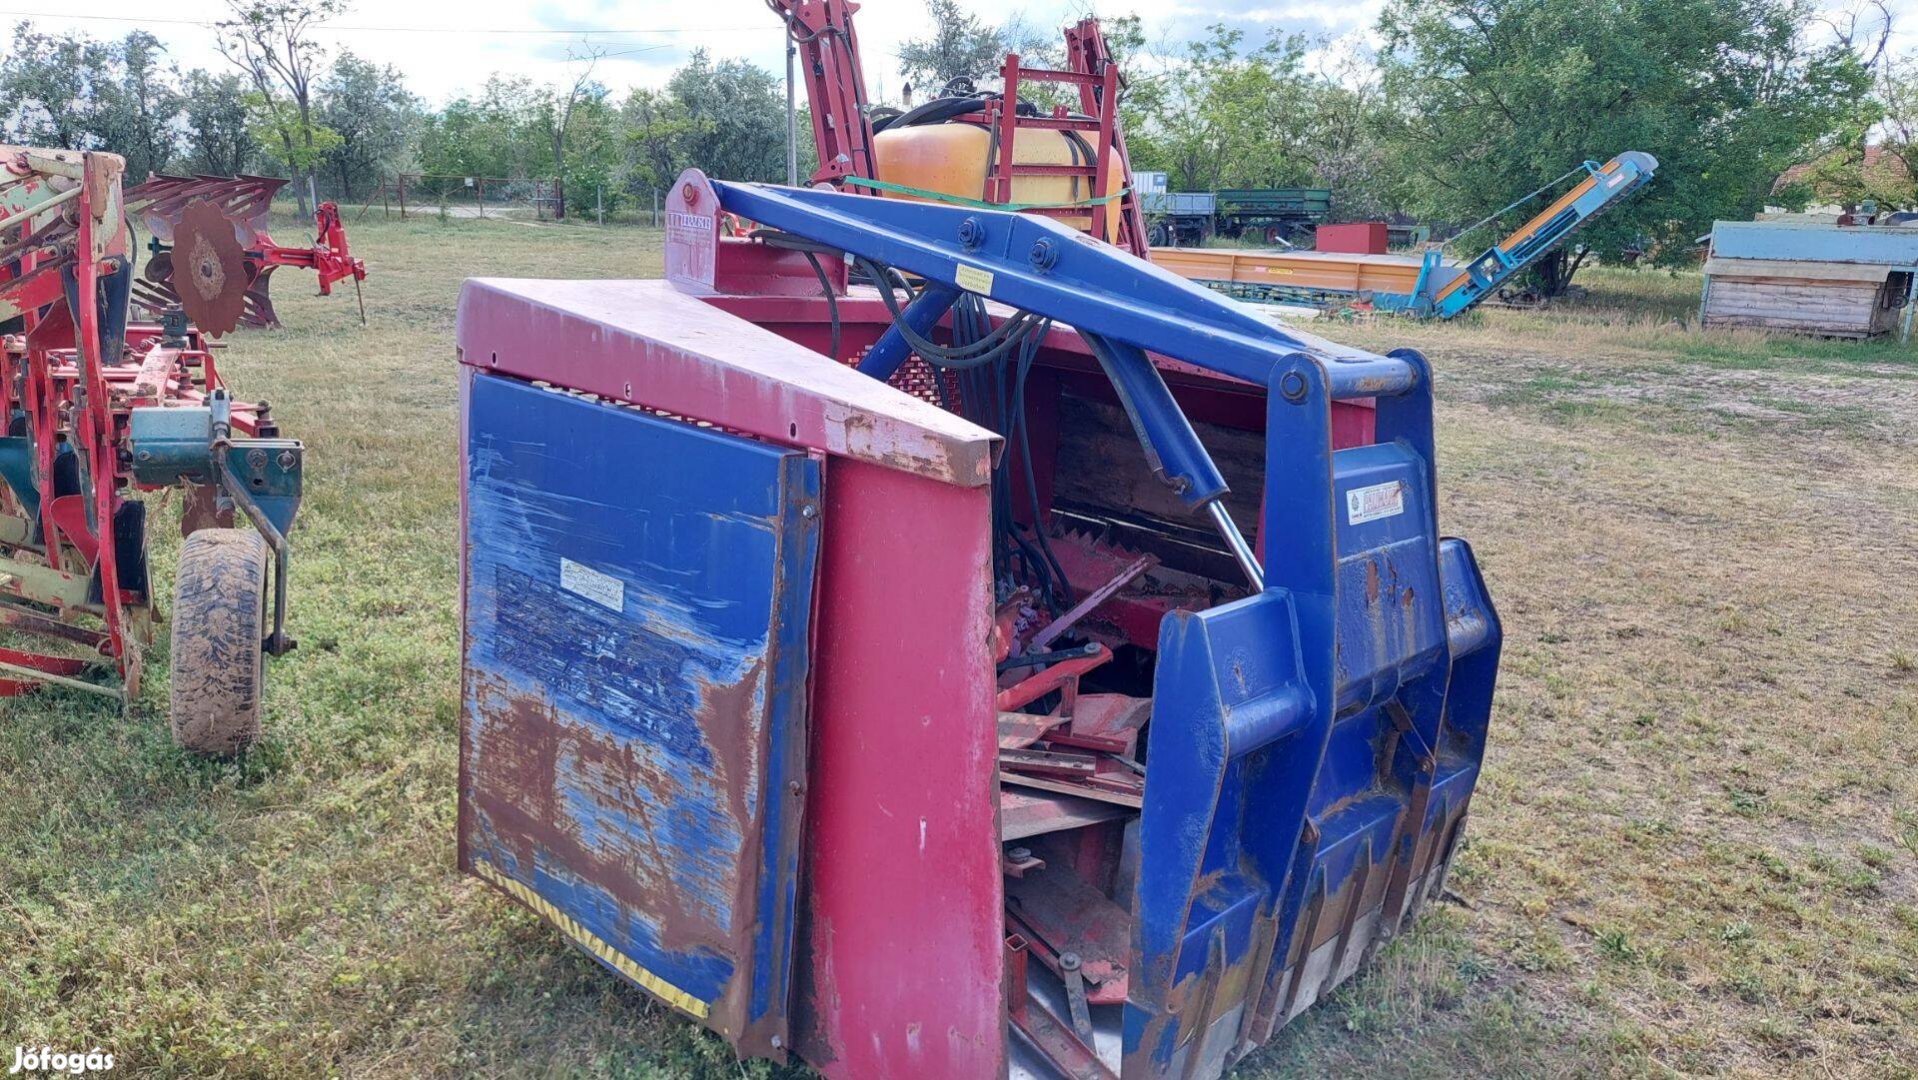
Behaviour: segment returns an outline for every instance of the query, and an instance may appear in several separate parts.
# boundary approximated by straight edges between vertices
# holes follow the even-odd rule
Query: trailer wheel
[[[186,538],[180,559],[171,627],[171,728],[177,744],[193,753],[230,754],[246,749],[260,738],[269,553],[265,540],[253,531],[207,528]]]

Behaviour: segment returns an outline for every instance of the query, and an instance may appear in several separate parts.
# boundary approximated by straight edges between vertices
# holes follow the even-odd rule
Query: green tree
[[[0,117],[5,117],[6,138],[20,143],[76,149],[104,149],[126,157],[128,176],[135,181],[167,167],[177,150],[181,102],[177,71],[163,61],[164,51],[154,35],[137,30],[118,41],[100,41],[81,34],[46,35],[24,22],[17,26],[11,50],[0,61]]]
[[[1662,261],[1677,261],[1716,217],[1746,217],[1761,208],[1781,171],[1828,142],[1867,89],[1867,75],[1857,57],[1839,43],[1813,45],[1811,5],[1796,0],[1392,0],[1381,19],[1385,88],[1398,122],[1395,151],[1407,160],[1411,199],[1425,214],[1463,222],[1491,213],[1530,187],[1586,159],[1603,160],[1627,148],[1651,152],[1662,164],[1653,186],[1580,235],[1581,244],[1600,255],[1615,254],[1645,239]],[[1562,252],[1539,265],[1547,293],[1563,289],[1583,255]]]
[[[1401,211],[1406,201],[1403,162],[1385,136],[1393,123],[1374,58],[1356,41],[1334,42],[1321,51],[1320,68],[1310,86],[1304,142],[1305,156],[1312,162],[1313,184],[1333,190],[1337,215],[1348,220],[1385,218]]]
[[[996,73],[1008,49],[1006,35],[983,23],[956,0],[926,0],[929,30],[925,37],[909,39],[900,46],[898,57],[901,72],[922,99],[932,98],[953,79],[984,80]]]
[[[1182,63],[1170,70],[1149,101],[1139,102],[1142,123],[1128,128],[1128,138],[1147,151],[1149,160],[1169,173],[1171,187],[1184,190],[1302,185],[1314,179],[1313,162],[1307,151],[1314,83],[1304,64],[1307,42],[1301,35],[1273,32],[1249,47],[1243,31],[1215,24],[1206,36],[1188,43]],[[1143,139],[1134,138],[1134,130],[1148,132]]]
[[[255,91],[244,95],[248,119],[247,129],[254,143],[275,147],[271,152],[292,171],[299,191],[298,202],[303,216],[309,212],[306,188],[297,184],[298,178],[315,176],[320,165],[342,145],[341,135],[325,125],[300,115],[292,102]],[[298,138],[287,138],[288,131],[298,132]]]
[[[181,119],[184,132],[184,166],[187,171],[212,175],[234,175],[248,170],[257,154],[257,146],[249,130],[246,103],[247,85],[238,75],[226,73],[216,75],[195,68],[185,75],[182,86]]]
[[[477,97],[459,97],[436,114],[426,118],[421,128],[418,152],[422,170],[430,176],[458,178],[468,176],[518,178],[545,175],[550,149],[545,143],[538,116],[546,92],[525,79],[494,76],[488,80]]]
[[[227,0],[230,15],[216,23],[217,46],[223,55],[247,76],[259,100],[248,109],[257,142],[292,169],[297,202],[302,217],[310,213],[308,186],[337,133],[331,135],[317,115],[314,83],[325,52],[313,36],[315,26],[348,10],[347,0]]]
[[[380,174],[403,170],[421,111],[419,100],[405,88],[400,70],[390,65],[383,67],[361,59],[349,51],[341,51],[318,86],[321,122],[339,136],[339,143],[327,157],[328,171],[338,180],[340,199],[351,200],[357,191],[365,191]]]
[[[696,51],[668,82],[665,90],[671,102],[669,114],[677,126],[678,160],[695,165],[716,177],[744,181],[783,182],[785,171],[785,117],[783,83],[766,70],[744,60],[730,59],[715,62],[704,49]]]
[[[569,54],[576,67],[574,78],[569,85],[552,87],[538,95],[532,114],[551,156],[551,173],[559,183],[558,200],[555,205],[556,216],[564,218],[569,200],[578,208],[582,194],[591,206],[591,191],[568,194],[567,190],[569,178],[568,153],[572,146],[575,120],[587,111],[598,111],[604,107],[607,89],[592,79],[592,73],[604,51],[595,48],[582,55]]]
[[[672,94],[639,87],[631,92],[621,107],[620,127],[622,132],[624,191],[636,200],[649,201],[652,195],[670,185],[687,166],[686,145],[698,125]]]
[[[1868,202],[1887,209],[1913,206],[1918,190],[1914,190],[1910,153],[1912,123],[1918,115],[1918,93],[1912,85],[1918,73],[1911,58],[1895,56],[1889,49],[1893,21],[1886,0],[1868,0],[1861,7],[1825,14],[1823,21],[1872,74],[1873,92],[1860,97],[1832,140],[1833,148],[1817,159],[1789,171],[1773,191],[1774,200],[1794,208],[1810,202],[1853,210]]]
[[[1918,58],[1902,58],[1885,65],[1881,73],[1878,99],[1882,107],[1881,138],[1875,168],[1865,170],[1876,188],[1872,193],[1883,206],[1918,209]]]
[[[113,60],[112,77],[96,88],[95,128],[103,145],[126,158],[128,182],[136,182],[153,172],[165,171],[176,153],[179,140],[179,116],[183,104],[177,68],[162,61],[165,50],[156,37],[145,31],[135,30],[111,48]]]
[[[0,62],[0,105],[4,105],[7,138],[20,144],[68,149],[100,149],[100,98],[103,86],[110,86],[120,65],[114,47],[81,34],[48,35],[38,32],[29,21],[15,26],[12,48]]]

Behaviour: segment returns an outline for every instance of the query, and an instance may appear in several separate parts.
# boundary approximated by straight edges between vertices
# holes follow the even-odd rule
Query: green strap
[[[1008,211],[1021,211],[1045,209],[1068,209],[1087,208],[1100,203],[1109,203],[1127,194],[1131,188],[1124,187],[1107,196],[1074,201],[1045,203],[995,203],[874,179],[846,177],[844,183],[975,208]]]

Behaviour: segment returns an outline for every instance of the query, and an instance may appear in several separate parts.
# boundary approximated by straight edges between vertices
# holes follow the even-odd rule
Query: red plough
[[[197,327],[216,336],[241,325],[265,328],[281,325],[268,292],[272,273],[280,265],[311,269],[317,274],[320,295],[331,295],[333,284],[351,279],[358,297],[366,272],[364,261],[351,256],[341,215],[333,202],[319,202],[315,215],[315,239],[307,248],[277,245],[266,230],[271,198],[287,183],[285,179],[244,175],[237,177],[155,175],[126,191],[128,211],[138,215],[150,234],[152,252],[133,291],[134,302],[155,315],[174,303],[182,306]]]

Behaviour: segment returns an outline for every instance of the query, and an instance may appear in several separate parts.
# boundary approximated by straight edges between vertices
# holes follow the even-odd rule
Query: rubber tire
[[[237,529],[204,529],[186,538],[180,558],[171,626],[171,728],[176,743],[190,752],[212,755],[236,754],[257,742],[261,733],[269,549],[259,533]]]

